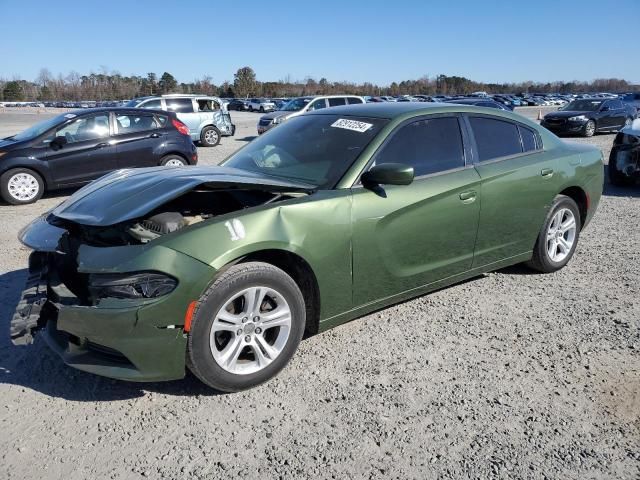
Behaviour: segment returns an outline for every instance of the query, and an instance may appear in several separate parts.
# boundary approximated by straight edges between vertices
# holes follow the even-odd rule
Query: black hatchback
[[[5,201],[15,205],[33,203],[41,197],[44,191],[83,185],[111,171],[123,168],[160,166],[181,166],[197,164],[197,150],[191,139],[187,126],[180,122],[174,112],[120,108],[99,108],[66,113],[41,122],[13,136],[0,140],[0,193]]]

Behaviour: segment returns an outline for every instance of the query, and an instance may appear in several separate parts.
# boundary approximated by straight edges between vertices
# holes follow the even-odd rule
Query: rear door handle
[[[475,201],[477,195],[476,191],[466,191],[459,194],[459,198],[465,203],[471,203]]]
[[[158,133],[153,133],[148,136],[151,138],[159,138],[160,136],[160,134]]]
[[[97,143],[96,148],[103,148],[109,146],[109,143],[103,142],[98,144]]]
[[[541,170],[541,176],[546,177],[550,177],[552,176],[554,171],[553,170],[552,168],[545,168]]]

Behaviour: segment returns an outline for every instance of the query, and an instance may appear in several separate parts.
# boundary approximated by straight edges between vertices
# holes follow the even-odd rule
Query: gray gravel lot
[[[0,432],[0,477],[10,479],[43,478],[264,478],[507,478],[628,479],[640,477],[640,189],[617,189],[607,185],[597,215],[581,237],[575,257],[565,270],[549,275],[534,274],[522,267],[508,268],[381,311],[304,341],[292,362],[274,381],[248,392],[226,395],[213,394],[192,378],[161,384],[131,384],[97,377],[67,368],[41,341],[24,348],[11,346],[7,326],[23,285],[28,251],[15,240],[18,231],[35,217],[61,201],[69,192],[50,194],[35,205],[20,207],[0,205],[0,244],[4,249],[0,261]],[[238,133],[215,148],[199,148],[201,163],[215,164],[254,136],[258,114],[232,112]],[[0,112],[0,137],[12,134],[48,114]],[[607,159],[614,135],[598,135],[590,139],[574,139],[600,146]],[[519,112],[534,118],[539,109],[526,107]]]

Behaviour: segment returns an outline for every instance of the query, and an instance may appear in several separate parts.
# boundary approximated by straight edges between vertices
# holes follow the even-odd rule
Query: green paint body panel
[[[390,305],[489,271],[530,259],[538,232],[556,194],[576,186],[587,194],[589,203],[585,224],[591,220],[601,196],[603,180],[602,154],[594,148],[564,143],[544,129],[517,114],[491,110],[492,115],[517,121],[539,132],[545,150],[418,178],[408,186],[385,186],[381,194],[358,185],[358,178],[387,136],[406,120],[435,113],[487,113],[484,109],[454,105],[418,106],[414,104],[373,108],[363,104],[356,115],[380,116],[392,119],[362,153],[335,188],[223,215],[163,236],[145,245],[102,248],[82,246],[77,257],[82,272],[124,272],[148,270],[162,271],[178,279],[178,287],[167,296],[144,302],[110,300],[95,307],[75,306],[71,297],[61,304],[56,327],[78,337],[122,352],[133,364],[132,368],[86,361],[86,347],[61,343],[52,324],[48,329],[50,342],[70,365],[93,373],[129,380],[145,381],[181,378],[184,374],[186,338],[181,329],[188,303],[199,298],[220,270],[250,254],[267,250],[281,250],[301,257],[312,269],[320,291],[320,331]],[[331,113],[350,112],[349,107],[335,107]],[[237,235],[237,221],[242,225],[243,235]],[[541,171],[552,169],[552,176],[542,176]]]

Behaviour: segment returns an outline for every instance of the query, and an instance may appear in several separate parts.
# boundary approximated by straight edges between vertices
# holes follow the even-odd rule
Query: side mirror
[[[608,106],[602,106],[600,109],[601,112],[609,111],[610,109],[610,107]]]
[[[398,163],[387,163],[373,166],[370,170],[362,174],[361,179],[364,186],[380,185],[407,185],[411,184],[414,178],[414,169],[410,166]]]
[[[50,143],[51,148],[55,149],[53,150],[58,150],[68,143],[66,137],[62,136],[56,136]]]

